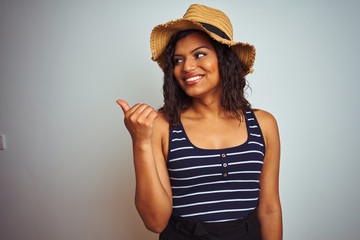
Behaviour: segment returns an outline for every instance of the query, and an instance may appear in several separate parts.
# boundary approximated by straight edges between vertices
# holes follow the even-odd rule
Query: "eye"
[[[202,52],[199,52],[195,54],[196,59],[197,58],[200,58],[206,56],[206,54]]]
[[[177,65],[182,62],[184,61],[180,58],[174,58],[174,64]]]

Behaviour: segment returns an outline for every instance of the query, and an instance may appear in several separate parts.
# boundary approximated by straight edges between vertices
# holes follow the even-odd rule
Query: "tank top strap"
[[[180,121],[179,125],[178,125],[175,127],[170,126],[169,141],[169,153],[175,152],[180,150],[189,149],[194,149],[194,148],[188,138],[183,127],[182,123]]]
[[[250,110],[245,112],[245,116],[248,134],[248,144],[256,144],[261,146],[264,147],[265,145],[264,137],[263,136],[262,131],[253,110]]]

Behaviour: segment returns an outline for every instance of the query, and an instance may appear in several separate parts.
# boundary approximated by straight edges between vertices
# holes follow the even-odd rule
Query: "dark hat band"
[[[197,22],[199,23],[206,29],[211,32],[221,37],[230,41],[232,40],[220,29],[215,26],[213,26],[213,25],[201,22]]]

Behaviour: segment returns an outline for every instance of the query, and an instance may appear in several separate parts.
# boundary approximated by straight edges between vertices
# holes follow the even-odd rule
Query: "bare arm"
[[[260,178],[261,191],[260,192],[260,201],[258,209],[258,216],[261,224],[262,236],[263,240],[278,240],[282,239],[282,215],[279,194],[279,176],[280,154],[280,142],[277,124],[275,118],[270,114],[264,111],[259,110],[255,112],[264,135],[266,147],[263,169]]]
[[[165,120],[152,108],[144,104],[137,104],[131,108],[124,100],[117,100],[118,104],[122,107],[125,115],[125,124],[132,138],[134,164],[135,168],[136,182],[135,203],[138,211],[146,227],[153,232],[160,233],[166,226],[170,217],[172,209],[172,200],[170,183],[167,171],[163,147],[163,142],[162,137],[167,124]]]

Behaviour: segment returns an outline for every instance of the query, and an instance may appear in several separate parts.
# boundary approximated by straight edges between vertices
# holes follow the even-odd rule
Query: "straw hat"
[[[183,18],[167,22],[168,23],[157,25],[152,31],[150,41],[152,56],[152,60],[157,62],[161,69],[164,71],[166,61],[165,50],[168,43],[174,34],[180,31],[190,29],[196,29],[204,31],[212,38],[217,41],[230,47],[236,53],[243,65],[245,73],[246,74],[253,71],[253,66],[255,58],[255,50],[254,46],[247,43],[237,42],[233,42],[233,29],[230,20],[222,11],[202,5],[196,4],[192,4],[188,9],[183,17]]]

